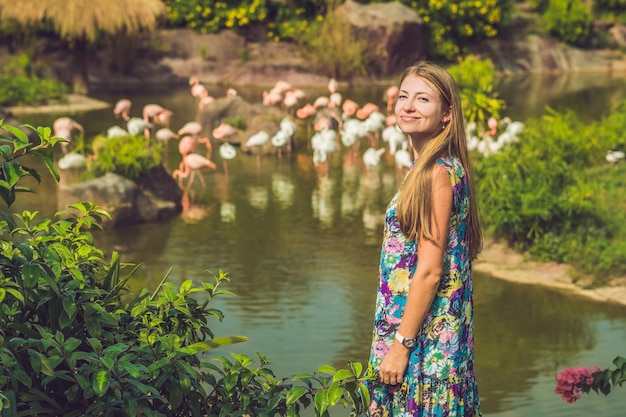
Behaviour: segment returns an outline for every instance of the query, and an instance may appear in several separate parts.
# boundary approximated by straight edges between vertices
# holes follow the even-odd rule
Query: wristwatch
[[[414,347],[416,343],[416,338],[410,338],[402,336],[399,332],[395,332],[395,339],[399,341],[402,345],[409,349]]]

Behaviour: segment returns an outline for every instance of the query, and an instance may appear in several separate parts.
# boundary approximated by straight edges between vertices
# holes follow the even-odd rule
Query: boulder
[[[79,201],[90,201],[109,213],[112,219],[103,221],[103,227],[112,228],[135,223],[155,221],[180,213],[181,207],[182,192],[173,178],[167,173],[163,167],[155,167],[145,174],[136,182],[130,180],[117,174],[108,173],[101,177],[59,188],[58,205],[60,209],[65,209],[70,205]]]
[[[401,72],[404,68],[425,57],[427,52],[427,41],[424,24],[422,20],[416,11],[398,2],[362,4],[349,0],[336,9],[337,13],[349,22],[358,38],[366,41],[371,47],[371,66],[374,77],[387,77],[394,76]]]

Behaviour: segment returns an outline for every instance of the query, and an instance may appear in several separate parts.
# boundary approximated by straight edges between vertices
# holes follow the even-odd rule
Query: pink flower
[[[586,367],[575,367],[565,369],[558,373],[556,377],[557,385],[555,392],[561,396],[563,400],[569,403],[572,403],[581,398],[580,393],[581,389],[585,389],[585,393],[593,383],[594,380],[593,375],[594,372],[598,372],[600,370],[597,366],[593,371]]]

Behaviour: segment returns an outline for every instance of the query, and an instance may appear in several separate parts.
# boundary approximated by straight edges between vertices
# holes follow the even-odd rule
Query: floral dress
[[[437,293],[417,335],[417,344],[412,349],[403,383],[390,386],[379,381],[366,381],[371,399],[369,414],[374,417],[406,417],[410,416],[427,417],[474,417],[480,414],[479,398],[474,370],[473,337],[473,305],[471,267],[471,259],[466,241],[467,220],[469,201],[469,185],[463,168],[458,158],[449,156],[440,159],[436,162],[445,167],[452,183],[453,202],[448,234],[448,241],[443,264],[443,273]],[[377,374],[380,363],[392,345],[405,308],[409,287],[418,262],[416,242],[407,240],[399,227],[396,211],[397,193],[387,208],[380,264],[380,280],[377,298],[370,362]]]

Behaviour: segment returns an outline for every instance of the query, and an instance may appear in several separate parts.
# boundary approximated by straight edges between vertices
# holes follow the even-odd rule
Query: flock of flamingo
[[[262,154],[275,153],[280,157],[284,153],[291,154],[295,143],[295,135],[300,127],[305,127],[307,136],[307,150],[312,153],[312,160],[316,168],[327,174],[333,154],[343,151],[354,160],[360,157],[364,168],[369,171],[379,166],[384,155],[388,153],[393,159],[399,176],[409,168],[414,158],[407,135],[397,128],[393,107],[398,94],[398,87],[394,86],[388,88],[383,98],[384,108],[370,102],[360,105],[354,100],[344,98],[338,90],[338,83],[332,78],[327,87],[328,93],[309,101],[306,92],[281,79],[268,91],[264,91],[261,98],[263,106],[273,106],[283,109],[286,115],[273,131],[261,130],[252,133],[238,143],[231,140],[236,137],[241,139],[242,131],[235,127],[222,122],[208,134],[200,123],[193,121],[187,122],[177,130],[172,130],[170,124],[173,112],[158,104],[148,104],[143,107],[141,117],[131,116],[132,102],[126,98],[120,99],[113,108],[113,116],[124,122],[112,126],[106,130],[106,139],[142,135],[148,140],[154,139],[167,147],[167,142],[177,139],[181,160],[179,167],[171,173],[182,188],[190,188],[197,176],[205,188],[203,175],[197,173],[204,169],[217,170],[216,163],[212,160],[213,144],[220,142],[219,153],[225,173],[229,173],[226,161],[236,157],[239,151],[235,145],[242,144],[241,149],[255,154],[259,166]],[[475,123],[467,124],[468,147],[487,155],[497,153],[505,146],[518,139],[525,125],[506,118],[499,122],[493,118],[489,120],[487,131],[479,133]],[[87,166],[88,158],[81,154],[70,151],[73,135],[84,134],[84,127],[69,117],[59,117],[53,124],[54,135],[63,139],[62,146],[63,157],[58,160],[60,170]],[[196,101],[199,111],[215,100],[196,76],[189,80],[191,97]],[[237,97],[237,91],[231,88],[225,93],[229,97]],[[202,146],[203,152],[196,151],[197,146]],[[359,151],[364,143],[366,147],[364,152]]]

